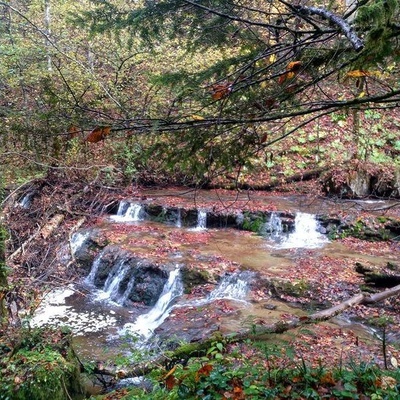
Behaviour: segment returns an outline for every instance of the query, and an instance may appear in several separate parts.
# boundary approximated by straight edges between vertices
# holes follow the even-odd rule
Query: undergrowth
[[[311,366],[301,359],[296,358],[294,351],[289,347],[285,348],[258,343],[251,343],[228,345],[222,342],[215,342],[204,357],[191,358],[187,363],[179,363],[168,370],[158,369],[148,376],[139,387],[121,390],[102,397],[103,400],[120,399],[162,400],[169,399],[185,399],[218,400],[233,399],[237,400],[248,399],[254,400],[263,399],[331,399],[394,400],[400,398],[400,370],[382,370],[376,365],[363,362],[351,362],[347,365],[339,365],[333,368],[322,365]]]

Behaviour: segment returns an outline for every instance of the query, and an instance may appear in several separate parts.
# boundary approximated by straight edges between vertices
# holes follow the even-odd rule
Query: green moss
[[[242,225],[242,229],[244,230],[251,231],[257,233],[261,233],[262,229],[266,222],[266,217],[264,214],[260,213],[244,213],[244,217]]]
[[[194,269],[186,268],[186,267],[182,269],[182,281],[185,289],[185,293],[190,293],[192,289],[196,286],[201,285],[206,283],[210,281],[210,276],[208,272],[203,270]]]
[[[66,334],[60,331],[49,329],[36,329],[17,332],[21,335],[11,352],[0,353],[0,399],[27,400],[60,400],[69,399],[74,395],[82,392],[79,376],[80,370],[78,363],[70,344],[70,333]]]
[[[281,281],[273,283],[275,288],[278,293],[282,293],[295,297],[301,297],[306,296],[307,292],[311,290],[311,286],[309,282],[304,279],[303,279],[292,282],[283,282]]]

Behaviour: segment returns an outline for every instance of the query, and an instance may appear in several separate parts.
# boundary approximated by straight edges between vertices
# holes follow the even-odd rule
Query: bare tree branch
[[[325,9],[318,8],[314,7],[307,7],[299,5],[295,6],[287,5],[301,15],[317,15],[322,17],[326,19],[338,27],[351,43],[356,51],[359,52],[364,48],[364,44],[362,40],[358,37],[353,28],[342,18]]]

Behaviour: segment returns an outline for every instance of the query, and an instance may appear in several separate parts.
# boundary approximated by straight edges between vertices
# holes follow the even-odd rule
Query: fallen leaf
[[[193,115],[191,116],[193,120],[204,120],[204,117],[203,117],[199,115]]]
[[[196,382],[198,382],[202,376],[209,376],[213,368],[214,367],[210,364],[207,364],[203,366],[197,371],[195,378]]]

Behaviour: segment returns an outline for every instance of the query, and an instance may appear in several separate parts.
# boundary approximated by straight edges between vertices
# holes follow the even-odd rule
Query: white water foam
[[[178,207],[177,212],[175,225],[177,228],[181,228],[182,226],[182,220],[181,209],[179,208]]]
[[[219,284],[209,295],[206,300],[209,302],[219,299],[226,299],[238,301],[245,301],[249,290],[248,284],[253,274],[250,272],[239,272],[241,273],[229,274],[225,275],[221,280]]]
[[[81,232],[77,232],[72,235],[71,239],[70,244],[72,255],[75,255],[76,253],[79,249],[82,246],[89,236],[89,232],[87,231],[83,233]]]
[[[51,291],[45,296],[30,322],[31,327],[36,327],[45,325],[62,326],[68,326],[75,335],[82,335],[93,332],[98,332],[104,329],[114,326],[117,322],[111,311],[108,314],[104,313],[94,313],[89,311],[81,312],[75,311],[73,307],[67,305],[67,298],[75,294],[74,287],[71,285],[64,288],[58,288]]]
[[[121,201],[118,209],[117,214],[110,217],[113,220],[117,222],[135,222],[143,220],[144,216],[144,211],[142,205],[137,203],[131,203],[127,201]]]
[[[249,283],[254,275],[251,271],[243,271],[224,275],[216,288],[209,293],[207,297],[178,304],[174,307],[202,306],[211,303],[216,300],[220,300],[225,299],[245,303],[247,303],[246,299],[249,291]]]
[[[23,209],[27,209],[30,207],[32,198],[33,197],[33,193],[28,193],[28,194],[24,196],[21,200],[16,203],[15,206],[25,208]]]
[[[155,329],[163,323],[170,313],[172,309],[172,303],[175,299],[183,294],[183,288],[180,277],[180,272],[179,268],[177,268],[169,273],[169,277],[157,302],[151,310],[146,314],[140,315],[134,323],[126,323],[121,332],[123,334],[138,335],[144,342],[153,335]]]
[[[103,290],[110,299],[114,301],[118,301],[119,286],[121,282],[124,278],[130,268],[129,264],[124,262],[124,260],[119,260],[121,261],[117,262],[109,274],[105,282]]]
[[[89,274],[85,279],[85,283],[89,285],[94,285],[94,281],[98,270],[99,268],[102,256],[102,253],[99,253],[93,262],[91,270]]]
[[[315,215],[307,213],[297,212],[295,219],[295,227],[294,232],[290,233],[284,240],[275,247],[280,249],[301,248],[309,248],[307,249],[317,248],[321,247],[329,242],[329,239],[324,235],[319,232],[320,227]]]
[[[197,212],[197,223],[196,227],[192,228],[191,231],[203,231],[207,229],[207,212],[204,210],[199,209]]]
[[[264,225],[261,231],[261,235],[265,235],[274,240],[278,240],[282,237],[283,229],[282,222],[280,217],[278,213],[274,212],[272,212],[269,219]]]

